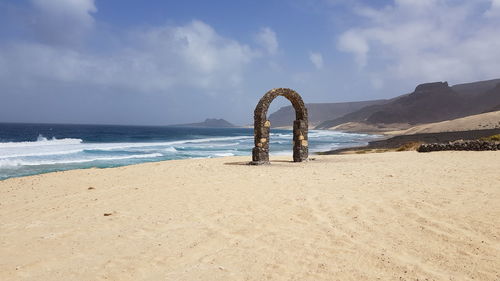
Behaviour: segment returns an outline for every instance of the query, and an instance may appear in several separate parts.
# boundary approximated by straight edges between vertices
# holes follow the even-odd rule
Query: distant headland
[[[223,119],[210,118],[206,118],[205,121],[197,123],[178,124],[174,125],[170,125],[168,126],[175,127],[193,127],[204,128],[202,127],[209,128],[231,128],[238,127],[233,124]]]

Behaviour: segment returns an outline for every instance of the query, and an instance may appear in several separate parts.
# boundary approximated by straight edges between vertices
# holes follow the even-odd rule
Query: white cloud
[[[338,47],[341,51],[349,52],[354,55],[357,63],[361,66],[365,66],[367,62],[367,58],[368,52],[370,48],[366,39],[362,31],[353,29],[346,32],[342,34],[339,40]]]
[[[370,79],[371,86],[375,89],[377,90],[382,89],[384,85],[384,81],[378,77],[376,76],[372,76]]]
[[[16,43],[9,46],[0,47],[0,73],[4,72],[13,78],[34,83],[38,81],[68,82],[91,86],[117,87],[135,91],[154,92],[166,92],[177,87],[202,89],[206,92],[215,92],[220,89],[237,87],[241,82],[244,69],[256,56],[256,52],[249,47],[236,41],[221,36],[210,26],[200,21],[194,21],[186,25],[178,26],[165,26],[132,32],[123,48],[115,50],[108,54],[97,54],[69,48],[37,43]],[[4,75],[5,82],[10,79]]]
[[[91,14],[98,11],[93,0],[31,0],[36,12],[33,15],[31,25],[35,33],[39,40],[45,43],[64,45],[79,43],[82,38],[94,25],[94,19]]]
[[[489,18],[500,17],[500,0],[491,0],[490,8],[485,12],[485,16]]]
[[[497,27],[497,23],[490,19],[478,19],[477,10],[481,8],[480,2],[443,0],[396,0],[393,5],[377,9],[362,7],[358,7],[357,14],[365,19],[364,24],[350,29],[341,34],[338,41],[337,49],[354,54],[355,62],[361,67],[366,67],[385,73],[384,77],[423,81],[447,80],[456,81],[470,81],[495,77],[499,75],[498,61],[500,61],[500,31]],[[493,0],[493,6],[498,0]]]
[[[261,45],[269,54],[274,54],[278,51],[279,45],[276,35],[276,34],[273,30],[268,27],[266,27],[261,29],[259,33],[257,33],[256,38],[257,43]]]
[[[309,58],[313,65],[318,69],[322,69],[323,67],[323,58],[321,53],[310,52],[309,54]]]
[[[79,20],[88,24],[93,22],[92,16],[88,14],[97,11],[94,0],[32,0],[33,5],[38,9],[48,14],[62,16],[70,16],[77,17]]]
[[[413,9],[418,8],[424,8],[433,7],[437,4],[438,0],[395,0],[395,4],[400,7],[405,7]]]

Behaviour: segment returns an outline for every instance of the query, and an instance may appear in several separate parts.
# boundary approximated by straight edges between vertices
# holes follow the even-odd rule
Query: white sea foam
[[[168,147],[166,148],[162,151],[169,152],[177,152],[177,149],[174,147]]]
[[[216,157],[222,157],[233,156],[236,154],[230,153],[216,153],[212,155]]]
[[[133,142],[99,143],[85,142],[78,138],[48,139],[40,135],[36,141],[20,142],[8,142],[0,143],[0,169],[4,169],[4,173],[8,174],[14,170],[23,171],[25,166],[28,170],[47,169],[47,167],[36,168],[36,166],[53,165],[59,165],[64,168],[81,167],[86,167],[94,163],[106,165],[123,164],[141,162],[141,160],[131,161],[125,161],[129,159],[143,159],[147,161],[155,159],[199,158],[220,157],[239,155],[250,155],[253,144],[253,136],[243,136],[212,137],[175,140],[159,142]],[[330,131],[309,130],[310,152],[320,151],[355,143],[362,143],[368,136],[361,134],[352,134]],[[270,135],[271,155],[292,155],[291,140],[294,135],[290,132],[277,132]],[[3,174],[0,170],[0,179]]]
[[[36,141],[16,142],[6,142],[0,143],[0,159],[4,159],[22,157],[29,157],[34,156],[39,157],[43,156],[60,155],[79,153],[83,151],[83,141],[80,139],[71,138],[57,139],[56,138],[48,139],[40,135]]]
[[[240,145],[240,142],[233,142],[229,143],[209,143],[201,144],[199,143],[193,146],[190,147],[194,148],[198,147],[203,148],[210,148],[223,147],[227,147]]]
[[[34,152],[20,153],[16,154],[0,155],[0,159],[14,158],[23,157],[35,157],[44,156],[59,155],[63,155],[79,153],[85,151],[82,149],[74,149],[76,150],[58,151],[38,152],[32,151]]]
[[[291,156],[293,153],[290,151],[279,151],[275,152],[271,151],[270,154],[272,156]]]
[[[6,142],[0,143],[0,149],[3,148],[27,148],[32,147],[49,146],[72,145],[77,144],[81,144],[83,141],[80,139],[71,138],[57,139],[56,138],[48,139],[42,136],[39,136],[37,140],[38,141],[16,142]]]
[[[120,150],[132,148],[149,147],[156,147],[167,146],[182,145],[194,143],[202,143],[219,141],[240,140],[252,139],[252,136],[237,136],[235,137],[206,138],[196,139],[183,140],[166,142],[153,142],[131,143],[108,143],[96,145],[92,148],[95,150],[109,151],[112,150]]]
[[[234,145],[234,141],[243,140],[250,140],[254,137],[248,136],[220,137],[210,138],[192,139],[163,142],[144,142],[134,143],[130,142],[114,143],[85,143],[80,139],[67,138],[63,139],[48,139],[40,135],[37,141],[27,142],[8,142],[0,143],[0,160],[23,157],[40,156],[53,156],[80,153],[86,151],[102,152],[111,151],[118,151],[147,152],[147,150],[156,150],[160,149],[165,152],[175,153],[177,151],[174,145],[181,145],[188,146],[191,144],[201,144],[206,143],[231,141]],[[229,146],[222,144],[214,144],[214,146]]]
[[[293,137],[293,134],[291,133],[270,133],[270,137],[273,138],[271,137],[285,138],[289,138]]]
[[[34,160],[12,159],[8,159],[0,160],[0,168],[12,167],[21,166],[34,166],[45,165],[66,164],[70,164],[85,163],[97,161],[112,161],[132,159],[153,158],[160,157],[164,155],[160,153],[152,153],[150,154],[142,154],[122,156],[102,157],[87,158],[73,159],[68,159],[46,160]]]

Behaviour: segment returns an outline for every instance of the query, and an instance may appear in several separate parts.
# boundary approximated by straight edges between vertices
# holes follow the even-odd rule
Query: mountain
[[[309,120],[310,124],[315,125],[320,123],[325,120],[334,119],[367,106],[387,102],[387,100],[373,100],[371,101],[350,102],[332,103],[310,103],[306,104],[308,111]],[[274,113],[270,114],[269,119],[271,123],[272,127],[276,127],[289,126],[293,125],[293,120],[295,120],[295,110],[291,105],[289,106],[282,107]]]
[[[472,102],[477,106],[479,110],[483,109],[482,113],[483,112],[488,111],[493,111],[500,106],[500,83],[498,83],[494,88],[490,89],[479,95],[478,95],[474,98],[470,98],[471,102],[472,104]]]
[[[447,82],[437,82],[418,85],[413,93],[395,100],[393,102],[386,104],[367,118],[366,122],[371,124],[382,123],[406,123],[413,124],[433,122],[456,118],[460,116],[467,108],[465,101],[460,98],[458,94],[449,87]]]
[[[325,129],[349,122],[355,122],[367,124],[383,124],[404,123],[413,125],[426,123],[437,122],[458,118],[493,110],[495,105],[500,105],[500,79],[491,80],[457,85],[450,87],[447,82],[435,82],[418,85],[412,93],[397,97],[385,103],[368,106],[335,119],[324,121],[315,128],[320,129]]]
[[[316,129],[327,129],[345,123],[361,121],[366,119],[372,114],[380,110],[384,106],[382,105],[392,102],[400,97],[393,99],[387,101],[382,104],[376,104],[364,107],[356,111],[347,114],[335,119],[323,121],[318,126],[317,124]]]
[[[236,126],[229,122],[223,119],[214,119],[208,118],[204,121],[205,122],[184,124],[172,125],[170,126],[177,127],[198,127],[217,128],[229,128],[236,127]]]
[[[489,112],[500,111],[500,104],[498,105],[493,107],[489,110],[488,110],[484,113]]]
[[[476,82],[460,84],[455,85],[451,87],[454,91],[460,94],[465,95],[471,95],[480,94],[485,92],[496,87],[496,85],[500,83],[500,79],[491,79],[493,80],[488,80]]]

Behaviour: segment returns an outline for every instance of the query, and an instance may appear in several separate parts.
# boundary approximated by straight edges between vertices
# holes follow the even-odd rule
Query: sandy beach
[[[500,152],[445,152],[421,154],[414,152],[390,152],[392,153],[319,156],[307,163],[290,163],[290,157],[272,157],[273,163],[268,166],[248,166],[249,157],[232,157],[158,162],[117,168],[74,170],[0,181],[0,280],[435,280],[500,280]]]

